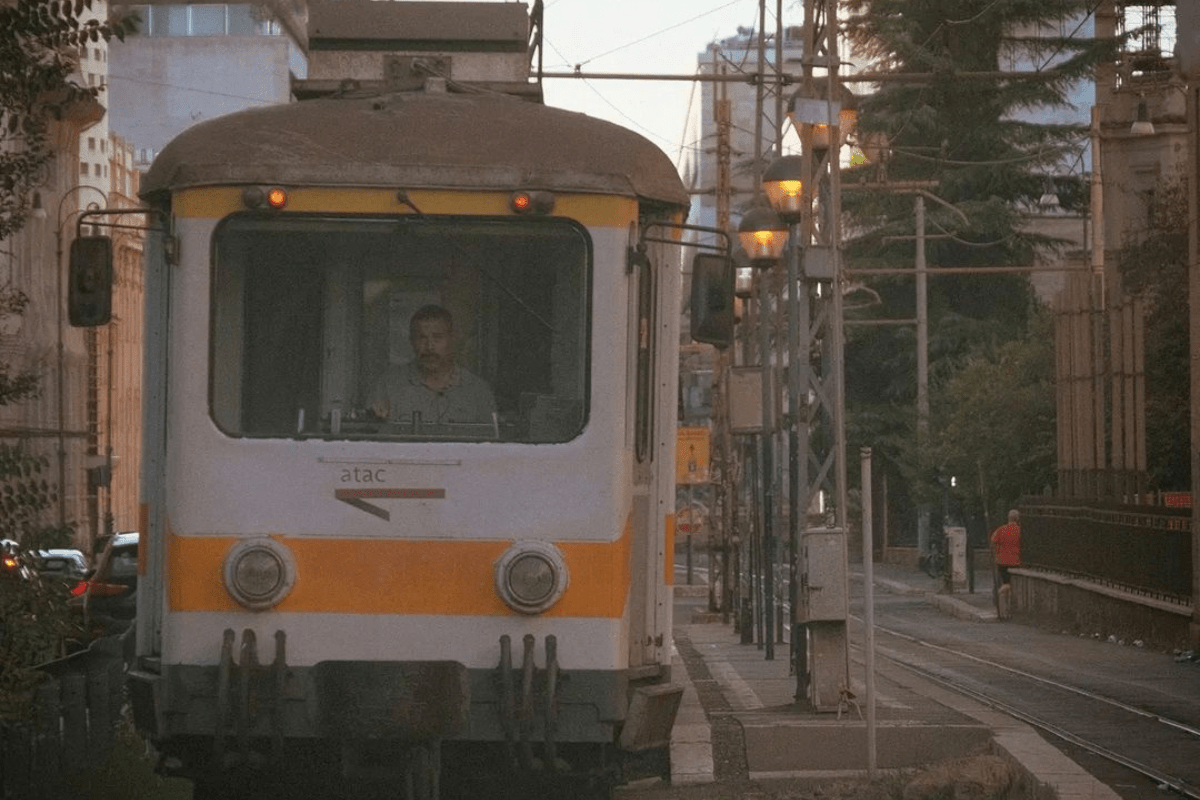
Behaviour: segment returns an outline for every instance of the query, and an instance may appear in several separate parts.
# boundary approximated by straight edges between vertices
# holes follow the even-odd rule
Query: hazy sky
[[[758,0],[545,0],[543,71],[550,73],[572,72],[578,64],[584,73],[628,73],[690,75],[696,72],[698,54],[704,51],[708,43],[736,35],[738,27],[757,28]],[[677,162],[690,101],[699,102],[698,84],[688,81],[651,81],[547,79],[543,86],[547,105],[578,111],[628,127],[648,137]],[[775,31],[774,1],[767,2],[767,31]],[[793,7],[797,20],[784,19],[789,24],[799,24],[801,12],[798,3],[784,3]]]

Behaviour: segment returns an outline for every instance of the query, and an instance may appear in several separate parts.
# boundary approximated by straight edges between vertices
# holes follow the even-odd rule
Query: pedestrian
[[[1008,522],[995,530],[991,536],[993,558],[997,573],[995,592],[997,614],[1000,619],[1008,619],[1011,613],[1012,593],[1010,569],[1020,565],[1020,530],[1018,510],[1013,509],[1008,512]]]
[[[992,534],[991,539],[995,565],[997,566],[1000,583],[1004,585],[1010,585],[1010,568],[1020,566],[1020,537],[1019,510],[1013,509],[1008,512],[1008,523],[997,528]]]

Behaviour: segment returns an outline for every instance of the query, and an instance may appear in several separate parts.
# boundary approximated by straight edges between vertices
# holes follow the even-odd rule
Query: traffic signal
[[[107,324],[111,318],[113,275],[111,238],[104,236],[86,236],[77,238],[72,242],[70,252],[68,291],[68,309],[70,325],[77,327],[93,327]]]

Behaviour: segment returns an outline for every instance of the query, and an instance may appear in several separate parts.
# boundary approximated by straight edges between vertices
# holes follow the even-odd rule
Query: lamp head
[[[766,206],[755,206],[744,214],[738,227],[738,238],[741,245],[754,265],[763,268],[769,268],[781,258],[788,235],[788,227],[774,210]]]
[[[1149,115],[1147,104],[1143,96],[1138,102],[1136,118],[1130,128],[1131,135],[1138,136],[1147,136],[1154,135],[1155,129]]]
[[[797,155],[785,155],[774,160],[765,170],[762,179],[764,189],[771,206],[786,223],[794,224],[800,221],[805,207],[805,202],[802,157]]]

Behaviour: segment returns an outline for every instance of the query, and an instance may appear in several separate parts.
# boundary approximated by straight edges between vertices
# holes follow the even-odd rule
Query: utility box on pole
[[[848,614],[846,562],[847,562],[845,531],[827,528],[811,528],[804,531],[801,537],[803,552],[803,562],[806,566],[802,579],[800,601],[796,621],[803,623],[826,621],[844,622]]]
[[[834,712],[838,710],[848,689],[848,667],[846,655],[849,647],[847,623],[848,613],[848,560],[846,534],[842,528],[806,528],[801,535],[801,585],[798,594],[798,606],[794,611],[797,628],[793,635],[805,636],[807,696],[814,710],[821,712]]]

